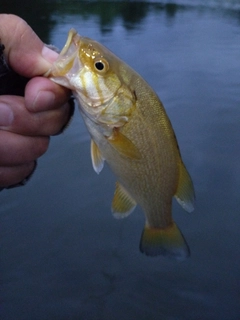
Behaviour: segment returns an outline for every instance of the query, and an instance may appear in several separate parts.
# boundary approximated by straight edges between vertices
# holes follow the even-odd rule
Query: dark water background
[[[138,249],[139,241],[144,222],[143,214],[139,206],[128,219],[118,221],[111,216],[110,207],[114,189],[114,177],[106,166],[99,176],[95,174],[91,166],[89,151],[89,136],[77,111],[68,130],[60,136],[52,138],[50,149],[39,161],[38,170],[27,186],[0,192],[0,202],[1,292],[0,319],[5,320],[133,320],[193,320],[240,320],[240,314],[240,205],[239,195],[240,185],[239,175],[240,141],[239,136],[240,104],[240,1],[159,1],[143,2],[43,1],[39,0],[19,2],[1,0],[0,12],[12,12],[24,17],[45,42],[52,43],[61,48],[65,42],[68,30],[73,26],[81,34],[95,39],[106,45],[141,74],[152,86],[160,96],[174,127],[185,163],[193,179],[197,196],[196,210],[191,214],[186,214],[174,201],[173,216],[189,243],[192,254],[190,259],[181,263],[160,258],[149,258],[141,254]]]

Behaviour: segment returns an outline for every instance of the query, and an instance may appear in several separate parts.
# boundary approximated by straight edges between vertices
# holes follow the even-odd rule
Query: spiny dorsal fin
[[[179,176],[179,180],[176,193],[175,196],[176,199],[179,203],[187,212],[191,212],[194,210],[195,196],[193,184],[190,176],[182,161],[181,161],[180,165]]]
[[[135,145],[124,135],[120,132],[118,128],[114,128],[111,136],[107,138],[108,141],[115,150],[122,155],[131,159],[140,159],[141,157],[141,155],[139,151]]]
[[[91,142],[91,154],[92,164],[95,171],[98,175],[100,173],[104,166],[104,160],[98,147],[94,141],[92,139]]]
[[[143,231],[140,243],[140,251],[145,254],[149,256],[156,256],[161,255],[178,260],[184,260],[190,256],[190,251],[188,246],[183,236],[177,226],[173,221],[168,227],[164,228],[152,228],[146,225]]]
[[[113,200],[112,203],[112,212],[115,218],[123,218],[127,216],[134,210],[136,206],[136,202],[135,201],[128,193],[120,183],[116,182],[116,187]]]

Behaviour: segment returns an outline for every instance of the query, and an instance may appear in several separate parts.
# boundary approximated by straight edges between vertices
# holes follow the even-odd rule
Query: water
[[[137,208],[131,216],[121,221],[116,220],[111,216],[110,209],[115,179],[106,166],[98,177],[91,167],[89,151],[89,137],[78,112],[68,129],[60,136],[52,138],[50,149],[38,162],[38,169],[26,187],[0,192],[1,254],[1,319],[6,320],[50,320],[54,319],[89,320],[147,319],[182,320],[202,319],[240,320],[240,287],[239,188],[239,166],[240,150],[239,146],[240,94],[239,88],[240,52],[240,20],[239,1],[208,1],[118,2],[38,1],[33,5],[26,1],[19,7],[12,1],[3,3],[1,11],[14,12],[25,18],[44,41],[62,47],[65,42],[69,28],[74,27],[81,34],[95,39],[106,45],[141,74],[152,86],[161,97],[176,133],[184,161],[193,179],[197,196],[197,205],[193,214],[186,214],[174,201],[173,216],[188,241],[192,254],[190,259],[182,263],[160,258],[148,258],[139,252],[138,247],[144,219],[141,209]]]

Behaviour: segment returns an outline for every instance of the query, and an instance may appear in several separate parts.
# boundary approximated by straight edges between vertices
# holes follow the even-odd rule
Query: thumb
[[[53,61],[57,58],[58,54],[44,45],[44,44],[28,24],[24,20],[17,16],[9,14],[0,14],[0,37],[2,44],[4,44],[5,48],[4,52],[9,65],[18,73],[26,77],[31,78],[35,76],[42,75],[50,68]]]

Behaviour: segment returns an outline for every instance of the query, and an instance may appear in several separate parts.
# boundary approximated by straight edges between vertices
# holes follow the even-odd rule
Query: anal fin
[[[149,256],[156,256],[161,255],[176,259],[177,260],[184,260],[190,256],[190,251],[188,246],[181,232],[173,221],[168,227],[164,228],[152,228],[146,225],[143,231],[140,244],[140,251],[145,254]]]
[[[128,193],[120,183],[116,182],[116,187],[113,200],[112,203],[112,212],[115,218],[123,218],[127,216],[135,209],[136,205],[137,205],[135,201]]]

